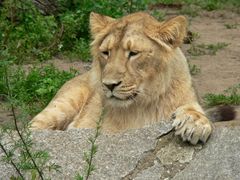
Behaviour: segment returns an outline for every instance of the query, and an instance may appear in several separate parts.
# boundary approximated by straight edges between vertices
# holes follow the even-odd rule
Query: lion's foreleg
[[[72,86],[67,86],[63,87],[62,87],[56,96],[49,104],[46,108],[35,117],[32,120],[30,124],[30,128],[33,129],[65,129],[67,126],[73,119],[83,107],[85,105],[90,93],[88,88],[84,86],[78,86],[80,87]]]

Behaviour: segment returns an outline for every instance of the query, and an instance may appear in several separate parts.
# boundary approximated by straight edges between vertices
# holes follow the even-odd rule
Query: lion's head
[[[110,17],[101,15],[95,13],[91,13],[90,18],[90,26],[93,39],[91,51],[94,58],[94,64],[99,66],[101,73],[101,81],[104,93],[106,98],[106,102],[114,106],[123,107],[128,107],[136,102],[145,104],[148,103],[165,92],[171,80],[171,70],[169,62],[176,48],[180,46],[186,33],[186,28],[187,24],[186,20],[182,15],[163,22],[159,22],[151,16],[145,13],[140,12],[125,16],[120,19],[114,19]]]

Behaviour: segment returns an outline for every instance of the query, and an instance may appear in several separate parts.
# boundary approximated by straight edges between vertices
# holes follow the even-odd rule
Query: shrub
[[[67,52],[67,54],[72,53],[79,58],[83,60],[90,60],[89,49],[89,45],[88,47],[90,37],[89,32],[89,14],[93,11],[114,17],[118,17],[128,12],[143,10],[146,4],[144,1],[130,0],[119,1],[115,0],[111,1],[106,0],[102,1],[67,1],[61,0],[55,1],[58,7],[58,11],[48,15],[44,14],[34,5],[32,0],[19,1],[13,0],[3,1],[1,9],[0,10],[0,29],[3,30],[0,34],[0,50],[8,49],[8,52],[15,58],[14,62],[20,64],[24,62],[34,61],[38,60],[42,61],[50,58],[57,53]]]
[[[27,70],[30,72],[25,71],[20,68],[11,69],[8,74],[9,78],[9,83],[12,93],[12,97],[14,101],[22,107],[26,111],[31,115],[35,114],[41,109],[47,105],[62,85],[68,80],[72,78],[77,74],[77,70],[70,70],[70,72],[66,71],[61,71],[56,68],[52,65],[50,65],[43,67],[37,67]],[[0,94],[7,96],[7,91],[4,78],[2,82],[0,80]],[[4,73],[4,72],[3,68],[0,68],[0,73]]]

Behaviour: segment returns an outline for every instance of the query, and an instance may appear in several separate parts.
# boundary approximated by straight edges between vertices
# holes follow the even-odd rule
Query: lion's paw
[[[55,122],[53,121],[49,121],[45,120],[45,121],[40,119],[36,119],[36,118],[32,120],[29,124],[29,129],[33,131],[36,130],[50,129],[48,130],[53,129],[51,130],[56,129],[56,124],[52,122]]]
[[[210,122],[206,116],[202,113],[192,108],[185,109],[180,107],[173,113],[172,118],[173,122],[173,126],[175,129],[175,135],[180,135],[183,140],[184,141],[188,141],[192,144],[196,145],[199,141],[199,140],[205,143],[208,139],[212,131],[212,126]]]

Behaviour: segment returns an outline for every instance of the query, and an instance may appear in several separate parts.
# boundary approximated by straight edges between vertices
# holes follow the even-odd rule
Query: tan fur
[[[181,135],[183,139],[195,144],[200,140],[206,142],[212,130],[209,120],[206,118],[202,109],[198,103],[193,89],[186,59],[179,47],[181,45],[186,33],[187,20],[182,15],[164,22],[159,22],[151,16],[145,13],[139,12],[125,16],[120,19],[115,19],[94,13],[90,14],[90,26],[93,39],[91,46],[93,61],[92,69],[88,72],[69,81],[62,87],[54,98],[45,109],[32,120],[31,129],[59,129],[82,128],[94,128],[101,115],[103,107],[105,110],[102,127],[104,131],[117,132],[133,128],[140,128],[161,121],[169,120],[172,114],[177,135]],[[115,87],[112,91],[108,88]]]

